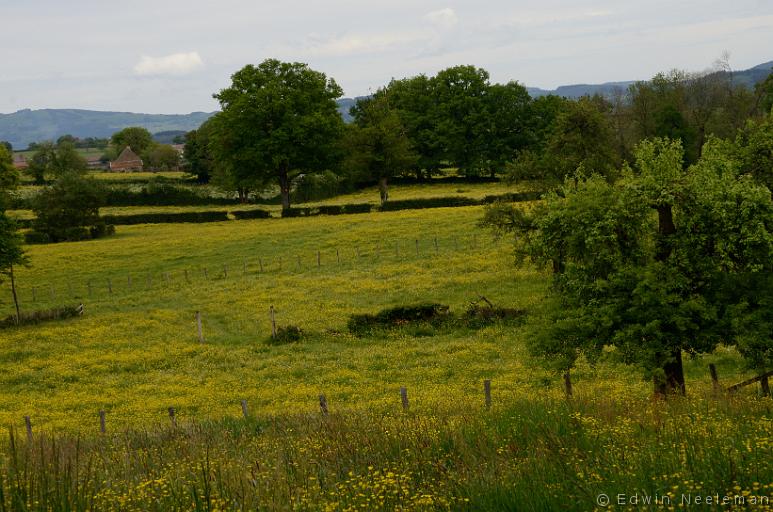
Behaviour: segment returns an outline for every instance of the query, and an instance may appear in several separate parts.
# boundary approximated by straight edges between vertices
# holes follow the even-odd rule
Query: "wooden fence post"
[[[262,258],[259,258],[259,263],[260,273],[263,273],[263,267]]]
[[[204,267],[204,274],[205,280],[208,280],[208,271],[206,267]]]
[[[228,271],[227,266],[225,263],[223,266],[224,276],[224,278],[227,279],[228,275]]]
[[[400,390],[401,399],[402,407],[404,411],[407,411],[409,407],[409,404],[407,392],[407,388],[405,387],[401,387]]]
[[[24,417],[28,441],[32,443],[33,436],[31,420],[29,415],[28,415]]]
[[[100,422],[100,431],[102,434],[106,433],[106,414],[104,410],[100,410],[99,412]]]
[[[488,380],[484,380],[484,385],[485,405],[488,410],[491,406],[491,380],[486,379]]]
[[[202,326],[202,320],[200,311],[196,311],[196,318],[198,334],[198,338],[200,343],[203,343],[204,341]]]
[[[717,370],[715,364],[711,363],[709,365],[709,369],[712,381],[713,392],[715,396],[719,394],[720,390],[720,386],[718,376]]]
[[[318,269],[321,265],[321,255],[319,249],[317,252],[317,263]]]
[[[113,292],[111,279],[109,277],[107,280],[109,294],[112,295]]]
[[[275,339],[277,335],[276,323],[275,318],[275,312],[274,307],[272,304],[270,307],[270,317],[272,329],[272,339]]]
[[[243,416],[246,419],[248,419],[248,416],[247,401],[244,399],[241,400],[241,405]]]
[[[571,378],[569,371],[566,371],[563,376],[565,389],[565,393],[567,398],[571,398],[573,396],[573,392]]]
[[[319,402],[321,413],[325,416],[329,415],[328,414],[328,406],[326,398],[324,394],[320,394],[319,397]]]
[[[299,271],[301,268],[301,259],[300,255],[297,255],[297,267]]]
[[[419,241],[417,238],[415,241],[416,256],[418,257],[420,255],[419,250]]]
[[[172,427],[176,429],[177,425],[175,414],[175,408],[173,407],[169,407],[168,410],[169,415]]]
[[[340,265],[340,253],[338,247],[336,250],[336,254],[337,264]]]
[[[438,240],[437,237],[434,237],[434,245],[436,254],[438,254],[439,250]]]

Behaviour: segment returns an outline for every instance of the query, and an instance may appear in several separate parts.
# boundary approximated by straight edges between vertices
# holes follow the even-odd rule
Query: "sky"
[[[217,110],[212,94],[229,85],[231,75],[246,64],[256,64],[268,58],[303,62],[335,79],[349,97],[364,95],[388,83],[390,79],[433,73],[453,65],[470,64],[489,70],[492,82],[517,81],[525,85],[550,89],[567,84],[646,79],[674,68],[696,71],[707,69],[726,51],[733,69],[745,69],[773,59],[773,0],[700,1],[696,0],[598,1],[540,0],[419,1],[285,0],[280,2],[235,0],[135,0],[120,2],[105,0],[0,0],[0,114],[24,109],[73,108],[170,114]]]

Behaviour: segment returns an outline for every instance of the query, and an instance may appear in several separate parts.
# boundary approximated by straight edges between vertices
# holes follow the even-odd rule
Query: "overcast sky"
[[[270,58],[305,62],[335,78],[348,96],[364,95],[396,78],[434,72],[452,65],[471,64],[488,69],[494,82],[516,80],[531,87],[553,88],[559,85],[649,78],[657,72],[677,68],[698,71],[706,68],[726,50],[733,68],[744,69],[773,59],[773,0],[700,1],[696,0],[579,1],[563,0],[421,1],[285,0],[278,2],[235,0],[135,0],[120,2],[100,0],[0,0],[0,113],[7,113],[26,108],[76,108],[154,113],[184,113],[217,109],[211,94],[228,85],[230,75],[244,65]]]

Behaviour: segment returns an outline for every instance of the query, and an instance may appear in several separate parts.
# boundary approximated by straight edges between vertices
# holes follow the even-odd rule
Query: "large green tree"
[[[566,103],[564,110],[557,115],[550,131],[543,156],[543,164],[547,178],[563,181],[564,177],[575,174],[579,169],[586,173],[593,172],[607,176],[612,175],[619,162],[619,156],[615,150],[614,136],[608,120],[593,101],[582,97],[579,101]]]
[[[437,103],[434,97],[432,80],[425,75],[419,75],[414,77],[397,80],[392,80],[388,86],[376,92],[374,97],[387,96],[391,108],[397,111],[412,146],[417,155],[417,159],[412,169],[417,178],[429,177],[437,172],[443,166],[444,152],[437,131],[436,119]]]
[[[773,191],[773,111],[771,114],[759,120],[749,120],[744,128],[738,132],[736,139],[738,156],[743,165],[743,169],[761,183]]]
[[[155,144],[151,133],[146,129],[142,127],[127,127],[113,134],[111,138],[111,142],[115,147],[116,152],[119,153],[126,147],[130,147],[137,155],[142,155]]]
[[[67,173],[73,172],[80,173],[85,172],[87,165],[86,160],[78,152],[72,142],[65,140],[58,144],[54,144],[50,142],[44,142],[37,145],[37,150],[33,155],[26,172],[34,178],[36,184],[43,184],[47,178],[57,178]]]
[[[210,142],[213,123],[207,119],[198,129],[187,132],[185,139],[184,153],[183,154],[186,171],[196,177],[198,183],[208,183],[214,172],[213,156],[209,146]]]
[[[553,313],[539,336],[534,336],[533,350],[566,370],[582,355],[594,361],[608,345],[624,362],[640,365],[654,380],[656,394],[685,393],[682,353],[711,352],[719,342],[734,343],[744,334],[737,317],[741,302],[737,290],[744,286],[751,290],[745,296],[770,295],[768,285],[773,259],[773,204],[768,190],[738,172],[738,167],[710,144],[700,162],[685,171],[681,143],[664,139],[644,140],[635,150],[636,168],[624,172],[623,178],[613,183],[597,175],[568,185],[549,197],[532,215],[501,208],[488,211],[487,222],[517,233],[520,253],[552,268],[554,285],[550,301]],[[762,308],[754,303],[745,309],[748,320]],[[764,343],[771,347],[770,335]]]
[[[36,217],[32,227],[39,234],[44,235],[46,240],[51,242],[74,241],[102,236],[106,233],[106,225],[99,215],[99,208],[104,204],[104,190],[96,180],[84,177],[77,173],[70,172],[63,175],[51,186],[39,193],[34,199],[33,207]]]
[[[290,186],[293,173],[321,171],[332,167],[338,155],[337,148],[343,128],[343,121],[337,111],[336,99],[342,95],[342,90],[334,80],[302,63],[289,63],[269,58],[257,66],[247,65],[232,76],[232,84],[213,96],[220,102],[222,112],[216,116],[211,145],[218,166],[225,167],[226,172],[254,183],[278,183],[284,211],[290,208]]]
[[[352,110],[355,115],[355,122],[348,128],[344,143],[346,155],[344,164],[354,179],[376,180],[379,186],[380,196],[382,206],[388,199],[388,179],[411,168],[415,163],[417,158],[411,147],[404,128],[398,115],[389,105],[388,96],[380,95],[374,98],[359,101],[356,108]]]
[[[532,103],[528,91],[521,85],[516,82],[510,82],[506,84],[492,84],[487,89],[484,102],[486,113],[481,125],[483,158],[479,159],[492,177],[504,171],[506,164],[515,160],[520,152],[531,147],[533,136],[530,119],[533,112],[531,107]]]
[[[489,87],[489,73],[483,69],[472,66],[455,66],[441,71],[431,80],[433,95],[436,105],[434,116],[435,129],[445,160],[465,174],[477,175],[486,165],[486,155],[488,143],[488,134],[486,129],[489,125],[490,115],[487,108],[486,98]]]

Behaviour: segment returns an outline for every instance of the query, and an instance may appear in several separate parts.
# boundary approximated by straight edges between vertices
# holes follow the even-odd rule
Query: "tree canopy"
[[[335,100],[342,95],[342,90],[335,81],[301,63],[289,63],[269,58],[257,66],[247,65],[232,76],[232,84],[213,96],[220,102],[222,111],[214,119],[211,147],[222,172],[231,177],[236,187],[254,188],[277,182],[279,186],[284,210],[290,208],[290,188],[292,173],[322,171],[333,166],[338,156],[337,148],[343,125]]]
[[[380,95],[372,99],[361,100],[353,111],[356,121],[348,128],[344,143],[346,156],[344,165],[355,178],[362,180],[376,180],[379,184],[381,203],[385,204],[388,199],[388,179],[411,168],[417,159],[398,115],[389,105],[388,96]]]
[[[111,138],[111,142],[115,147],[118,153],[128,146],[137,154],[140,155],[144,153],[154,145],[154,141],[152,135],[147,129],[140,127],[127,127],[113,134]]]
[[[554,290],[550,300],[553,312],[540,335],[535,337],[531,349],[566,370],[582,355],[592,361],[598,358],[605,347],[612,347],[622,361],[642,366],[647,374],[654,378],[656,393],[685,392],[682,353],[711,352],[719,342],[736,343],[749,331],[746,320],[762,313],[771,293],[768,287],[773,263],[773,204],[769,190],[743,175],[712,139],[699,162],[685,170],[681,142],[659,138],[642,142],[635,148],[635,168],[623,168],[622,178],[612,183],[597,175],[566,184],[560,191],[548,195],[544,204],[530,214],[501,207],[489,210],[485,222],[516,233],[520,254],[553,269]],[[773,333],[769,332],[755,342],[770,347]]]
[[[87,166],[86,160],[79,154],[72,142],[65,140],[58,144],[50,142],[44,142],[38,145],[37,150],[33,155],[26,172],[34,178],[36,184],[43,184],[47,178],[57,178],[67,173],[72,172],[81,173],[85,171]]]

